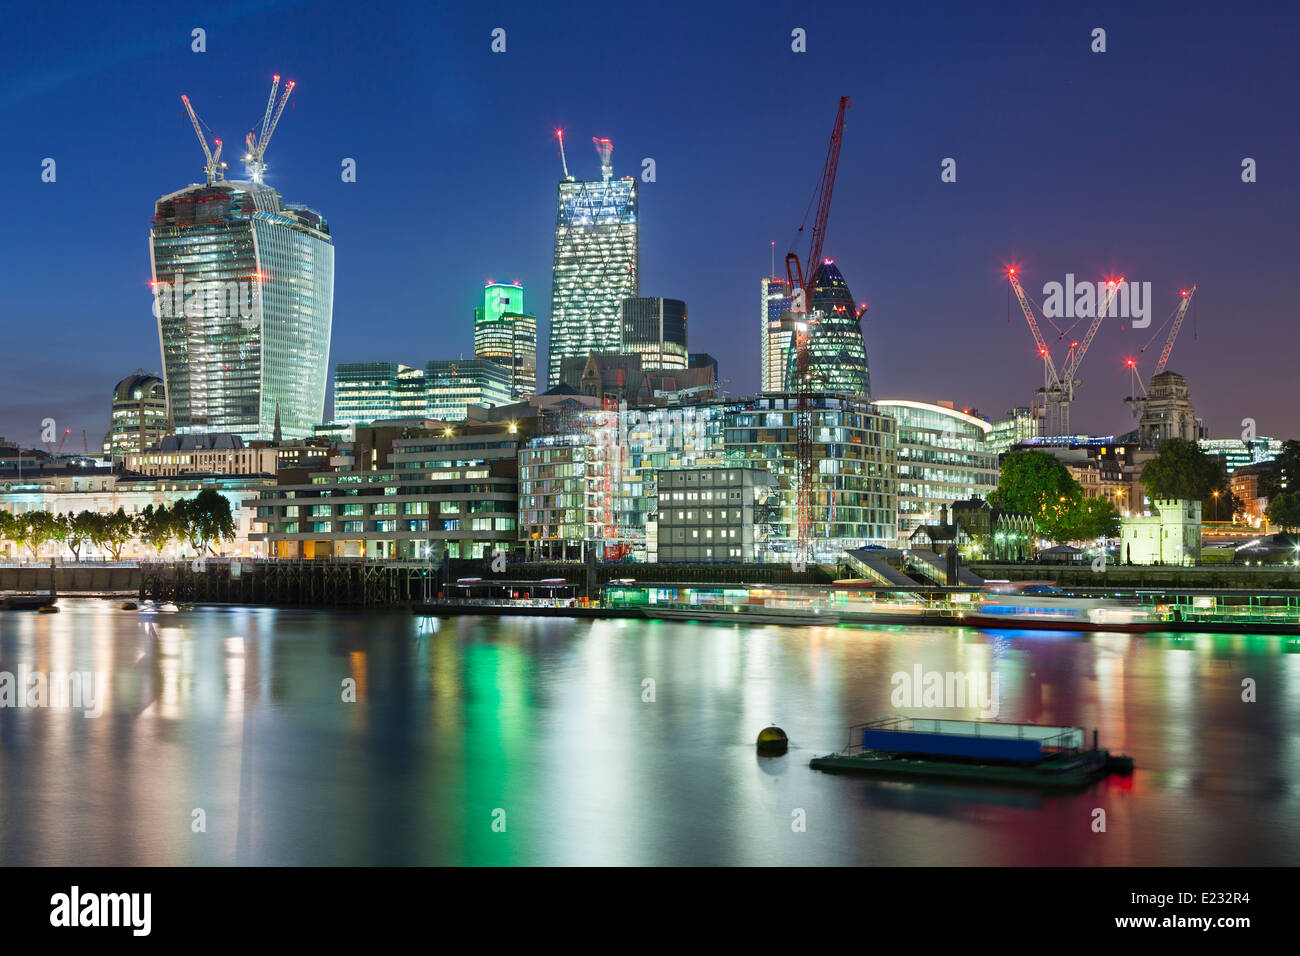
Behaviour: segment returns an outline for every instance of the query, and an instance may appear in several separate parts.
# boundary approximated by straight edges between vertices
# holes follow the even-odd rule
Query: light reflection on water
[[[1300,653],[1300,642],[1278,637],[1206,635],[1154,636],[906,627],[790,627],[520,618],[430,620],[405,614],[210,608],[147,619],[106,602],[64,600],[60,615],[0,612],[0,672],[93,670],[105,699],[103,716],[90,720],[71,710],[0,708],[0,864],[1108,864],[1112,865],[1293,864],[1300,860]],[[1103,746],[1135,756],[1139,771],[1067,798],[994,788],[865,780],[813,772],[808,758],[843,746],[847,725],[890,713],[893,673],[996,670],[1002,720],[1098,727]],[[774,721],[788,731],[792,748],[783,759],[758,758],[752,745],[759,729]],[[1256,681],[1258,703],[1242,703],[1242,679]],[[1107,811],[1107,833],[1092,832],[1093,808]],[[193,833],[194,810],[202,808],[207,832]],[[796,809],[807,817],[806,833],[791,829]],[[929,716],[975,717],[971,708]]]

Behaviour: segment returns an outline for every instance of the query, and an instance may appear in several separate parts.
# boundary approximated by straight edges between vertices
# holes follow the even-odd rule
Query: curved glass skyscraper
[[[320,214],[300,205],[285,206],[278,191],[255,182],[220,181],[206,185],[194,185],[157,200],[150,242],[154,294],[165,382],[172,423],[176,433],[230,432],[247,439],[271,439],[278,419],[284,439],[308,438],[323,416],[332,320],[334,250],[328,224]]]
[[[826,258],[819,266],[816,274],[811,307],[815,314],[809,326],[809,384],[813,391],[846,393],[870,400],[869,367],[860,322],[860,312],[842,275],[832,260]],[[796,386],[793,368],[795,351],[792,347],[787,374],[787,389],[794,390]]]

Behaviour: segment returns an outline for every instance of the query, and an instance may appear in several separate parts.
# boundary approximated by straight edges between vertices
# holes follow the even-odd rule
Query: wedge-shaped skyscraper
[[[176,433],[229,432],[247,439],[272,439],[278,419],[284,439],[308,438],[323,416],[332,320],[334,249],[328,223],[320,214],[304,206],[284,204],[279,192],[263,183],[265,147],[294,86],[288,83],[277,103],[277,75],[260,137],[248,136],[248,181],[224,181],[220,140],[215,155],[208,149],[187,97],[185,102],[207,158],[207,184],[191,186],[157,200],[150,240],[154,301],[171,420]]]

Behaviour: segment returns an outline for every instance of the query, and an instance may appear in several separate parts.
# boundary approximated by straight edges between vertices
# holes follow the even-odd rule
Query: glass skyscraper
[[[571,356],[585,356],[590,352],[618,352],[621,346],[620,304],[624,298],[639,296],[638,180],[631,177],[612,179],[612,166],[602,165],[603,181],[585,182],[567,178],[558,184],[548,371],[548,388],[559,384],[561,359]]]
[[[860,322],[860,312],[842,275],[832,260],[826,258],[819,266],[815,277],[811,307],[813,311],[809,324],[808,375],[811,390],[844,393],[870,400],[870,383],[868,363]],[[790,391],[796,388],[793,370],[795,356],[792,348],[787,363],[787,386]]]
[[[278,419],[284,439],[308,438],[323,415],[332,320],[334,250],[328,224],[320,214],[300,205],[284,205],[278,191],[255,182],[220,181],[206,185],[194,185],[157,200],[150,239],[153,284],[164,376],[172,423],[177,434],[227,432],[249,439],[271,439]]]
[[[786,280],[765,276],[761,282],[760,316],[761,326],[760,349],[761,353],[760,392],[778,392],[786,390],[785,376],[790,357],[790,348],[793,326],[791,322],[782,323],[782,317],[790,308],[789,284]]]
[[[489,283],[484,288],[484,304],[475,309],[474,322],[475,358],[503,364],[511,373],[511,396],[520,401],[535,395],[537,390],[537,328],[535,316],[524,311],[523,289],[519,283]]]
[[[688,365],[687,330],[687,305],[681,300],[656,297],[636,297],[624,299],[621,305],[622,336],[619,351],[625,354],[640,354],[643,368],[647,370],[687,369]]]

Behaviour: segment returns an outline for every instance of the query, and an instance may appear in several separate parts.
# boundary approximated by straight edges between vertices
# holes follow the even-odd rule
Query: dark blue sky
[[[148,232],[154,199],[200,178],[201,153],[178,98],[183,91],[232,152],[260,117],[273,71],[299,84],[268,152],[268,183],[327,215],[337,244],[332,362],[384,359],[411,363],[472,354],[472,311],[485,278],[523,281],[529,306],[547,326],[558,156],[552,130],[568,130],[570,171],[598,176],[591,136],[612,138],[616,175],[639,173],[643,156],[656,159],[657,182],[642,185],[642,292],[687,300],[692,350],[715,353],[732,394],[752,392],[758,384],[758,280],[791,244],[820,171],[838,96],[852,96],[827,241],[857,299],[871,302],[865,332],[875,396],[952,401],[994,417],[1028,400],[1042,376],[1023,317],[1009,311],[1002,264],[1017,260],[1036,298],[1044,282],[1120,272],[1154,287],[1155,323],[1146,333],[1106,322],[1083,366],[1074,425],[1103,435],[1131,428],[1124,356],[1137,353],[1176,304],[1178,288],[1199,281],[1198,303],[1169,365],[1188,376],[1194,401],[1215,436],[1236,436],[1249,416],[1264,435],[1300,436],[1296,365],[1297,296],[1288,292],[1300,244],[1297,190],[1300,16],[1294,3],[1237,12],[1227,4],[1054,4],[560,3],[247,2],[226,4],[44,3],[15,8],[0,39],[0,172],[11,186],[0,250],[0,434],[33,445],[46,415],[98,443],[106,429],[111,385],[137,367],[160,368],[156,327],[150,311]],[[1258,160],[1258,183],[1241,183],[1242,157]],[[489,52],[492,28],[507,29],[507,53]],[[207,29],[207,53],[190,52],[191,28]],[[792,28],[807,30],[808,53],[790,52]],[[57,183],[40,182],[42,158],[57,159]],[[1107,29],[1107,53],[1090,53],[1090,32]],[[939,181],[943,158],[957,159],[957,183]],[[340,182],[343,157],[357,160],[358,182]],[[1143,357],[1149,374],[1160,340]]]

